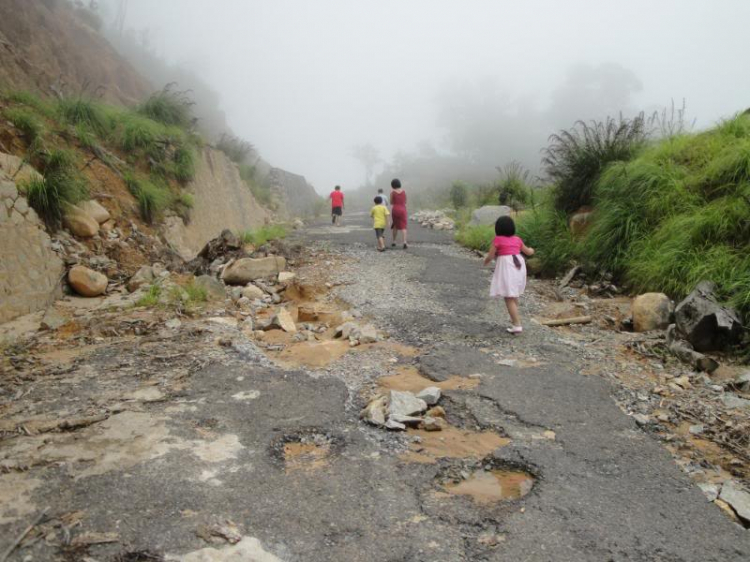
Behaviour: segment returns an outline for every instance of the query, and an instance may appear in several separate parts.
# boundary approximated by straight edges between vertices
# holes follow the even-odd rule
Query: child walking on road
[[[518,298],[524,293],[526,281],[526,267],[524,259],[519,255],[522,253],[531,257],[534,253],[534,249],[525,246],[521,238],[515,235],[515,225],[513,219],[508,216],[502,216],[495,222],[495,236],[489,252],[484,261],[485,266],[496,258],[496,264],[491,283],[490,297],[503,297],[513,326],[506,329],[510,334],[520,334],[523,330],[518,310]]]
[[[384,233],[387,226],[387,218],[390,214],[390,213],[387,207],[383,205],[383,199],[380,195],[374,198],[375,207],[374,205],[369,213],[373,219],[373,226],[375,230],[377,241],[377,250],[381,252],[385,250],[385,242]]]

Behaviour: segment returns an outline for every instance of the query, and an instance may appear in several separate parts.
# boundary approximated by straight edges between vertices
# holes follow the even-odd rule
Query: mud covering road
[[[46,507],[47,514],[9,561],[83,560],[96,561],[180,560],[321,562],[596,561],[745,561],[750,559],[750,533],[726,517],[680,470],[664,447],[638,428],[617,406],[605,379],[580,374],[582,351],[551,330],[528,321],[522,337],[505,334],[505,311],[486,297],[490,274],[477,258],[451,244],[449,235],[412,227],[409,250],[374,251],[374,235],[364,215],[348,215],[340,229],[318,223],[295,236],[305,247],[325,249],[332,259],[321,262],[337,304],[357,312],[389,336],[385,342],[356,347],[314,367],[266,351],[220,314],[187,320],[180,327],[92,345],[71,359],[51,355],[55,368],[26,383],[14,397],[25,400],[22,415],[69,414],[84,404],[108,412],[66,432],[19,435],[4,439],[0,448],[0,548],[7,549]],[[440,432],[391,432],[362,423],[358,413],[378,387],[411,388],[438,383],[449,427]],[[484,488],[489,473],[509,478],[522,474],[535,480],[512,480],[520,492],[503,498]],[[521,306],[527,319],[536,305],[531,299]]]

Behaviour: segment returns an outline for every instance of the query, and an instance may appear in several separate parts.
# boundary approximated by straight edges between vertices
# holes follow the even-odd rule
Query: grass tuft
[[[44,131],[43,123],[29,110],[24,108],[10,108],[3,111],[3,116],[11,122],[15,128],[19,130],[28,144],[31,144],[41,137]]]
[[[264,226],[254,230],[249,230],[240,234],[240,238],[244,244],[252,244],[258,247],[271,241],[285,238],[287,234],[286,228],[282,225],[272,225]]]
[[[152,120],[165,125],[176,126],[188,130],[193,124],[194,120],[192,112],[193,101],[188,97],[187,92],[180,92],[172,89],[173,84],[169,84],[161,91],[150,96],[148,100],[138,107],[137,112],[142,115]]]
[[[137,201],[141,217],[147,224],[153,224],[165,209],[169,206],[171,199],[169,191],[164,187],[162,187],[148,180],[137,178],[131,174],[125,177],[126,185]]]
[[[58,110],[64,122],[74,126],[81,124],[85,125],[99,137],[104,137],[112,131],[114,123],[107,111],[96,101],[80,97],[78,98],[66,98],[58,102]]]

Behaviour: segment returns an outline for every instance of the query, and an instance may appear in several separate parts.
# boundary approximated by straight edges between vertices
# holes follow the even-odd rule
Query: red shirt
[[[330,195],[331,202],[333,207],[343,207],[344,195],[341,191],[334,191]]]
[[[496,236],[494,239],[493,244],[497,250],[496,255],[500,256],[509,255],[516,255],[520,253],[523,242],[521,238],[517,236]]]

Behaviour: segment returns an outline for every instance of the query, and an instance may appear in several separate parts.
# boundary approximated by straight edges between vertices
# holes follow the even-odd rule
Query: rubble
[[[451,218],[447,216],[445,211],[440,210],[434,211],[423,210],[417,212],[412,215],[413,220],[417,221],[421,226],[437,230],[454,230],[455,226],[455,222]]]
[[[441,389],[435,386],[431,386],[424,389],[415,395],[418,399],[422,399],[428,406],[435,406],[439,401],[441,397]]]
[[[95,200],[87,200],[77,204],[77,207],[92,218],[100,225],[109,221],[111,217],[109,212]]]
[[[410,416],[427,410],[427,405],[423,400],[419,399],[411,392],[391,390],[388,397],[388,401],[387,412],[389,416],[393,415]]]
[[[226,297],[226,289],[222,282],[210,275],[200,275],[194,278],[194,284],[199,287],[204,289],[206,291],[209,298],[217,299],[222,299]]]
[[[287,309],[282,307],[278,309],[271,323],[271,327],[276,327],[283,330],[288,333],[297,333],[297,328],[291,315]]]
[[[719,499],[727,503],[734,511],[737,515],[746,525],[750,525],[750,493],[742,488],[736,483],[730,480],[723,484],[719,495]]]
[[[129,292],[133,292],[145,285],[152,283],[156,278],[153,268],[150,266],[142,266],[128,281],[126,286]]]
[[[73,234],[82,238],[90,238],[97,234],[99,230],[99,223],[82,209],[74,205],[68,205],[65,210],[63,217],[63,225]]]

